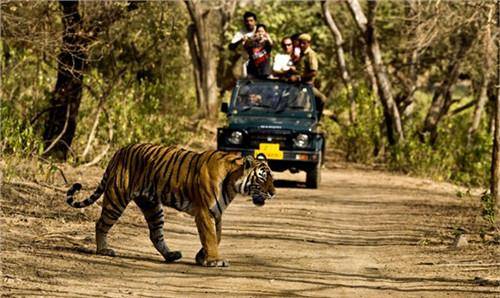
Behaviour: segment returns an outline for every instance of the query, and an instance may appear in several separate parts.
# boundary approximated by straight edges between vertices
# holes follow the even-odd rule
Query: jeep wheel
[[[321,154],[318,156],[320,157],[318,163],[314,165],[314,167],[308,171],[307,170],[306,179],[306,186],[309,188],[316,189],[319,187],[321,180]]]

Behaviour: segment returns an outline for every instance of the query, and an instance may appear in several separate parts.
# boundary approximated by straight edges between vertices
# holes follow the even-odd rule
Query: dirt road
[[[277,198],[262,207],[256,207],[246,198],[238,197],[227,210],[223,218],[223,237],[220,251],[232,263],[230,268],[202,268],[194,264],[194,256],[200,246],[193,218],[167,209],[166,236],[170,248],[182,250],[184,257],[179,263],[165,264],[149,241],[147,227],[137,207],[132,203],[110,234],[110,245],[117,251],[118,257],[95,256],[94,226],[100,207],[96,204],[82,211],[69,208],[65,203],[63,182],[57,180],[50,183],[37,183],[30,181],[12,181],[2,186],[2,296],[95,297],[131,297],[250,296],[379,297],[383,296],[410,297],[469,297],[500,296],[500,288],[496,282],[500,279],[500,246],[483,242],[476,233],[479,225],[477,197],[457,198],[455,186],[380,172],[341,167],[324,169],[322,189],[312,191],[290,181],[280,180]],[[68,169],[64,170],[70,182],[84,181],[84,194],[89,194],[100,180],[101,169]],[[470,244],[464,249],[452,249],[453,240],[457,232],[465,232]],[[290,179],[291,175],[277,175],[282,179]],[[300,175],[293,178],[303,179]]]

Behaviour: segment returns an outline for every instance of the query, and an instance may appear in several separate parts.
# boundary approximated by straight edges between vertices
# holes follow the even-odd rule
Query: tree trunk
[[[211,31],[212,26],[208,23],[215,17],[211,15],[211,9],[202,10],[200,1],[187,0],[185,1],[192,23],[188,29],[191,33],[189,44],[193,63],[196,86],[197,101],[200,105],[204,117],[212,119],[216,118],[219,102],[218,98],[217,73],[217,62],[221,52],[214,45],[216,40]],[[223,25],[227,22],[227,14],[224,18]]]
[[[374,96],[378,94],[377,80],[376,78],[374,69],[370,60],[367,54],[363,55],[363,60],[365,68],[365,70],[369,80],[371,89],[371,94]],[[367,52],[366,46],[362,40],[362,46],[363,48],[365,53]]]
[[[87,54],[87,47],[88,41],[82,37],[81,31],[83,26],[81,17],[78,10],[78,2],[60,1],[61,10],[63,14],[62,21],[64,27],[64,31],[61,51],[58,56],[58,69],[56,85],[50,100],[50,104],[52,108],[49,113],[49,117],[46,123],[43,138],[46,144],[46,153],[60,160],[66,160],[68,152],[72,142],[76,128],[78,111],[82,95],[83,71]]]
[[[228,52],[224,50],[229,42],[226,37],[226,32],[228,31],[230,23],[233,17],[235,10],[237,2],[236,0],[225,0],[223,5],[221,5],[219,9],[220,19],[220,27],[218,39],[219,40],[218,44],[216,48],[218,54],[217,71],[217,85],[221,92],[222,96],[224,92],[232,89],[236,82],[236,78],[232,75],[232,67],[228,63],[229,57]]]
[[[497,215],[500,211],[500,201],[499,197],[500,181],[500,156],[499,152],[500,144],[500,39],[496,38],[497,50],[497,87],[496,85],[497,92],[495,100],[494,111],[495,124],[494,125],[493,150],[492,154],[491,175],[490,189],[493,202],[495,206],[495,211]],[[500,30],[500,0],[497,0],[497,30]]]
[[[375,34],[374,20],[377,1],[368,1],[368,19],[364,14],[358,0],[347,0],[349,9],[357,25],[363,36],[366,43],[367,54],[370,60],[376,78],[379,97],[383,106],[388,142],[393,145],[404,139],[404,134],[398,109],[393,97],[391,84],[388,78],[386,69],[382,59],[381,52]]]
[[[61,160],[66,160],[76,130],[79,107],[82,98],[83,80],[83,73],[85,68],[89,45],[99,33],[123,16],[124,10],[120,9],[105,9],[106,6],[111,7],[110,3],[104,2],[100,14],[96,15],[84,22],[79,12],[79,1],[59,1],[63,15],[62,20],[64,30],[61,49],[58,58],[58,68],[56,84],[50,100],[49,114],[45,126],[43,137],[45,144],[45,153]],[[125,10],[130,11],[137,9],[137,2],[130,2]]]
[[[488,99],[487,90],[489,83],[490,79],[489,74],[492,69],[493,65],[492,59],[494,54],[492,37],[490,24],[493,18],[494,6],[492,6],[488,14],[488,19],[486,24],[483,42],[484,56],[484,68],[481,80],[481,83],[479,91],[477,94],[476,104],[471,125],[468,131],[467,140],[468,146],[471,141],[473,136],[477,130],[479,126],[482,114],[486,103]]]
[[[471,125],[468,131],[467,140],[467,145],[470,145],[473,136],[476,132],[479,126],[482,114],[486,103],[488,99],[487,94],[487,88],[489,80],[486,74],[485,74],[482,80],[480,88],[476,102]]]
[[[197,41],[195,35],[196,29],[194,24],[190,24],[187,29],[187,38],[191,56],[193,68],[193,74],[195,82],[196,97],[197,103],[197,107],[203,109],[206,101],[205,99],[205,95],[202,91],[201,73],[200,75],[201,67],[201,58],[199,57],[199,53],[197,49]]]
[[[459,48],[448,66],[444,76],[445,78],[435,92],[433,96],[432,102],[425,119],[423,128],[420,132],[421,141],[426,141],[425,136],[429,134],[429,140],[432,145],[437,141],[437,128],[440,121],[448,112],[452,103],[451,89],[458,77],[461,64],[463,61],[466,54],[473,42],[473,34],[462,32],[458,38],[456,47]]]
[[[417,89],[419,55],[420,48],[415,46],[409,55],[404,58],[404,64],[409,65],[409,69],[406,75],[402,72],[398,73],[396,70],[394,75],[398,78],[402,88],[401,92],[396,97],[396,102],[402,118],[407,118],[411,116],[414,111],[415,106],[414,103],[414,95]],[[410,0],[405,3],[405,10],[406,26],[410,27],[416,17],[418,20],[417,13],[419,9],[420,1]],[[412,30],[409,37],[410,39],[415,39],[418,34],[416,30]]]
[[[322,9],[325,21],[333,36],[335,40],[337,62],[340,68],[342,81],[346,89],[348,96],[350,105],[349,116],[350,123],[353,124],[356,122],[356,104],[354,95],[352,85],[351,79],[347,68],[344,56],[343,44],[344,42],[341,33],[336,24],[328,8],[328,3],[331,1],[322,1]]]

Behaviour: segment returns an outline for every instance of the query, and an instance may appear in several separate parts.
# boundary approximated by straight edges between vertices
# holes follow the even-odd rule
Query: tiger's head
[[[241,178],[240,193],[242,194],[251,195],[254,205],[260,206],[264,205],[266,200],[272,198],[275,194],[275,188],[274,188],[272,171],[268,165],[266,157],[262,154],[259,154],[256,159],[249,155],[244,157],[244,173]]]

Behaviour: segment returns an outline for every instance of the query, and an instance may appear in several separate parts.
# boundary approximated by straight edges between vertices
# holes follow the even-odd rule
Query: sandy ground
[[[72,209],[65,204],[65,184],[57,179],[49,183],[19,180],[3,183],[1,196],[2,264],[2,296],[95,297],[149,297],[236,296],[379,297],[383,296],[408,297],[500,297],[500,245],[483,241],[478,235],[482,221],[479,216],[479,205],[477,196],[456,197],[458,187],[448,184],[337,165],[324,169],[322,185],[319,190],[309,190],[289,179],[304,180],[304,175],[281,174],[277,197],[262,207],[255,207],[248,198],[238,197],[224,214],[221,252],[232,264],[227,268],[204,268],[195,265],[194,257],[200,246],[193,218],[169,209],[166,213],[166,238],[170,247],[183,252],[184,258],[175,264],[165,264],[150,242],[146,224],[137,207],[132,203],[118,223],[110,232],[110,246],[116,250],[118,257],[95,256],[94,225],[100,210],[99,203],[82,210]],[[83,194],[88,195],[99,182],[102,169],[68,168],[64,171],[70,183],[80,181],[84,183]],[[461,250],[452,246],[456,233],[465,233],[470,244]]]

